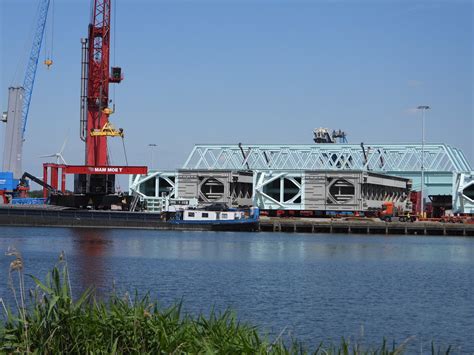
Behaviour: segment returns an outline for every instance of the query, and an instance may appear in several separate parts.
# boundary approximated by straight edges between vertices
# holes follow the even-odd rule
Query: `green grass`
[[[367,349],[343,339],[336,345],[325,346],[321,343],[316,349],[307,349],[299,342],[293,339],[284,339],[279,335],[275,340],[261,335],[257,328],[251,324],[239,322],[235,314],[229,311],[219,313],[213,312],[208,316],[201,315],[193,317],[182,313],[181,303],[165,309],[161,308],[147,296],[142,298],[125,296],[111,295],[107,300],[97,300],[90,289],[77,298],[73,300],[67,267],[62,253],[61,261],[48,275],[44,283],[30,275],[37,286],[29,295],[26,302],[23,274],[23,262],[20,253],[11,250],[10,255],[16,258],[10,265],[9,280],[17,308],[13,312],[1,301],[5,319],[0,326],[0,353],[34,353],[49,354],[64,353],[87,354],[112,354],[116,353],[137,354],[180,353],[225,354],[374,354],[403,354],[405,344],[389,346],[384,340],[379,348]],[[442,352],[431,348],[433,354]]]

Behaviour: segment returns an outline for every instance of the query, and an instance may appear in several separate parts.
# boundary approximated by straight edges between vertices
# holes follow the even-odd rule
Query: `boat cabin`
[[[183,212],[182,219],[186,221],[205,221],[228,220],[237,220],[246,218],[243,211],[217,211],[195,210],[184,210]]]

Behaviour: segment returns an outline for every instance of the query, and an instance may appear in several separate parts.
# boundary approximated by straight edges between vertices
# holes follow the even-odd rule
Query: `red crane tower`
[[[93,4],[92,18],[89,27],[88,39],[83,42],[83,77],[82,98],[83,103],[80,107],[84,110],[81,115],[81,137],[86,143],[86,151],[85,164],[92,166],[105,166],[109,165],[107,150],[107,136],[123,136],[122,131],[116,131],[109,125],[109,115],[113,112],[109,107],[109,83],[120,83],[122,79],[121,68],[113,66],[111,74],[109,70],[110,54],[111,18],[111,0],[95,0]]]
[[[80,125],[80,137],[85,143],[85,166],[79,166],[52,164],[44,164],[44,181],[48,184],[48,178],[51,174],[51,203],[59,205],[78,207],[110,208],[110,206],[123,201],[123,196],[115,195],[115,174],[147,174],[147,168],[143,166],[111,166],[108,155],[107,142],[107,137],[124,137],[122,129],[116,130],[109,121],[109,115],[114,112],[109,106],[109,83],[120,83],[123,79],[120,67],[110,67],[111,9],[112,0],[92,0],[92,16],[88,31],[88,39],[81,39],[82,47],[81,102]],[[66,185],[65,178],[66,174],[75,174],[73,195],[64,194]],[[61,187],[58,186],[59,170],[61,170]],[[46,188],[43,194],[47,195]]]

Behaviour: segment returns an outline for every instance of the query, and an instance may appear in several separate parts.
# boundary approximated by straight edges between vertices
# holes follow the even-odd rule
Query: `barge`
[[[207,208],[201,209],[187,209],[176,212],[172,218],[168,221],[171,225],[194,226],[210,226],[214,230],[256,231],[259,229],[259,208],[253,207],[247,210],[235,209],[227,209],[215,210]]]

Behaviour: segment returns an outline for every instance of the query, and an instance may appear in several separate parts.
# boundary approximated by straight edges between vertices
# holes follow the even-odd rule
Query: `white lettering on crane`
[[[122,172],[123,168],[111,167],[95,167],[94,170],[94,172],[101,173],[117,173]]]

